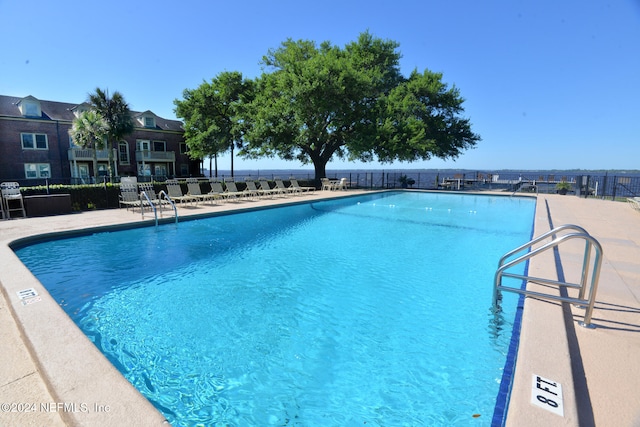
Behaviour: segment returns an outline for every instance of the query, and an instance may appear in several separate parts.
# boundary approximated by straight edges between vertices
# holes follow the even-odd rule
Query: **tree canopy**
[[[333,158],[387,163],[396,161],[409,162],[437,157],[445,159],[458,157],[463,151],[474,147],[481,138],[472,132],[470,120],[464,117],[463,99],[455,86],[450,87],[442,81],[442,74],[415,70],[407,78],[401,74],[399,65],[400,55],[397,42],[377,38],[366,32],[342,49],[326,41],[319,45],[311,41],[289,39],[263,57],[264,72],[252,82],[244,81],[239,73],[222,73],[209,84],[205,82],[197,89],[184,91],[184,101],[175,101],[177,116],[185,119],[185,137],[192,156],[201,157],[218,154],[234,146],[241,148],[240,155],[248,158],[277,157],[314,165],[316,180],[326,176],[326,165]]]
[[[393,41],[381,40],[366,32],[360,35],[357,41],[347,44],[343,50],[326,42],[318,46],[310,41],[285,41],[279,49],[271,50],[262,60],[270,72],[265,72],[257,81],[255,99],[251,106],[250,128],[246,136],[247,142],[242,152],[249,157],[274,156],[314,164],[317,179],[325,176],[327,163],[334,157],[350,160],[389,162],[427,160],[434,156],[442,158],[457,158],[463,150],[475,147],[480,137],[472,132],[470,121],[460,116],[463,112],[463,99],[455,86],[450,88],[442,81],[442,75],[428,70],[420,73],[416,70],[407,78],[400,74],[398,44]]]
[[[215,157],[219,154],[229,150],[231,154],[231,170],[233,176],[233,156],[234,148],[241,148],[243,144],[243,136],[245,132],[245,106],[250,103],[252,97],[253,81],[243,79],[242,74],[238,72],[223,72],[208,82],[203,82],[197,89],[186,89],[183,93],[183,100],[174,100],[176,116],[185,120],[185,140],[189,148],[189,155],[193,158]]]

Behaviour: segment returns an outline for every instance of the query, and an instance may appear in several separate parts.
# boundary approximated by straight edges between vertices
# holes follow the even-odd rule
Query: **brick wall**
[[[25,173],[24,164],[29,163],[50,163],[50,175],[65,178],[71,177],[67,159],[67,150],[69,143],[68,131],[70,124],[63,122],[28,119],[1,119],[0,120],[0,180],[4,181],[25,179]],[[48,149],[22,149],[21,133],[47,134]]]

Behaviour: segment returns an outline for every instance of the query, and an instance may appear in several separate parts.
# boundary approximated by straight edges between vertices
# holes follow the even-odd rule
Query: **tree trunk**
[[[107,142],[106,147],[108,151],[108,173],[110,178],[110,182],[113,182],[114,174],[114,164],[113,147],[113,143],[109,144],[109,142]]]
[[[319,182],[321,178],[326,178],[326,164],[327,162],[321,159],[314,159],[313,161],[315,172],[315,180]]]
[[[231,154],[231,176],[233,179],[234,175],[234,148],[232,144],[230,152]]]
[[[97,151],[97,145],[94,141],[93,146],[93,166],[94,184],[97,184],[98,180],[98,170]]]

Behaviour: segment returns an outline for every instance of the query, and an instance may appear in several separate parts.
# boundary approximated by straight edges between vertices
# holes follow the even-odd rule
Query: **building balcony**
[[[68,160],[73,161],[94,161],[94,149],[70,148],[68,150]],[[97,150],[97,161],[109,161],[109,150],[105,149],[106,150]],[[113,150],[113,158],[116,159],[117,157],[116,150]]]
[[[136,162],[175,162],[175,152],[169,151],[154,151],[145,150],[141,151],[136,151]]]

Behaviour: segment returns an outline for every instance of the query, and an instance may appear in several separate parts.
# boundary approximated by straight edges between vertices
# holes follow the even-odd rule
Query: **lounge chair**
[[[169,201],[165,199],[159,198],[152,183],[141,183],[137,185],[140,192],[140,200],[142,208],[146,207],[150,207],[149,202],[156,207],[162,209],[166,206],[170,205]]]
[[[246,178],[245,181],[246,189],[245,191],[249,193],[254,197],[259,197],[266,194],[263,190],[257,188],[255,181],[249,178]]]
[[[279,194],[283,194],[283,192],[277,188],[272,189],[266,179],[261,179],[259,182],[260,188],[264,194],[269,195]]]
[[[203,194],[201,191],[200,185],[197,178],[187,178],[186,183],[187,181],[187,187],[188,191],[187,195],[197,198],[204,203],[208,201],[214,203],[215,199],[223,197],[215,193],[209,193]]]
[[[211,190],[209,194],[213,194],[214,195],[218,198],[229,199],[229,193],[223,189],[222,183],[219,180],[215,179],[210,179]]]
[[[134,211],[136,207],[142,208],[140,197],[139,196],[137,183],[133,182],[126,182],[122,181],[120,185],[120,200],[119,198],[120,207],[125,206],[127,210],[130,208]]]
[[[2,197],[1,201],[1,205],[3,212],[3,217],[6,211],[7,218],[10,219],[12,211],[22,211],[22,216],[26,218],[26,213],[24,205],[24,201],[21,193],[19,184],[16,182],[4,182],[0,184],[1,193]],[[19,207],[11,208],[11,202],[19,202]]]
[[[247,198],[247,193],[238,190],[235,181],[229,180],[230,181],[225,180],[225,184],[226,190],[225,194],[227,195],[227,198],[233,198],[237,200],[238,200],[243,197]]]
[[[347,190],[347,178],[341,178],[339,182],[335,184],[334,189],[337,190]]]
[[[177,179],[170,179],[165,182],[167,188],[169,198],[175,202],[195,204],[201,199],[196,196],[193,196],[189,194],[185,195]]]
[[[276,187],[277,189],[282,191],[283,194],[295,194],[300,192],[296,189],[292,187],[286,187],[282,179],[276,178],[275,181]]]
[[[640,211],[640,197],[634,197],[632,198],[627,198],[627,200],[631,207],[636,210]]]
[[[298,191],[302,192],[315,191],[316,189],[315,187],[305,186],[300,186],[296,178],[290,178],[290,182],[292,187],[297,189]]]

